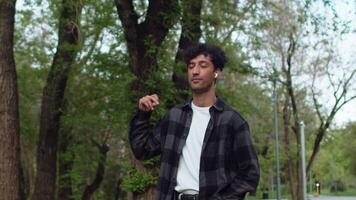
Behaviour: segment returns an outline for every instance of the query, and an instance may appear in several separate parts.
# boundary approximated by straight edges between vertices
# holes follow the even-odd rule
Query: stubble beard
[[[199,94],[197,95],[207,93],[213,86],[214,88],[213,82],[212,82],[208,85],[194,88],[191,83],[190,85],[191,91],[195,94]]]

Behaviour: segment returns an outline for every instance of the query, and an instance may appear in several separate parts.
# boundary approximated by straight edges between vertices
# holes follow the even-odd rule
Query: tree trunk
[[[314,141],[313,150],[308,162],[306,172],[308,175],[310,171],[313,163],[316,158],[317,154],[318,153],[320,148],[320,144],[322,141],[336,113],[337,112],[333,109],[330,114],[327,118],[325,122],[320,119],[320,125],[316,134],[316,137]]]
[[[59,165],[58,175],[59,179],[58,182],[58,199],[61,200],[71,200],[73,199],[72,182],[71,176],[69,175],[72,170],[74,162],[74,152],[72,152],[69,148],[70,144],[73,139],[72,135],[71,128],[66,128],[62,126],[60,131],[59,144],[59,150],[58,148],[59,157],[58,161]]]
[[[91,200],[94,193],[99,187],[104,177],[105,170],[105,166],[107,154],[108,150],[109,152],[109,147],[105,144],[99,145],[101,144],[99,144],[93,140],[94,145],[99,149],[99,156],[98,167],[97,169],[95,178],[91,184],[86,186],[82,197],[82,200]]]
[[[138,78],[132,82],[131,87],[132,103],[136,104],[139,97],[153,93],[158,93],[157,88],[155,89],[145,83],[152,73],[157,70],[158,66],[157,61],[157,54],[159,49],[169,30],[174,24],[178,18],[179,7],[178,0],[149,0],[145,20],[139,23],[138,20],[139,17],[134,9],[132,0],[115,0],[118,15],[120,19],[124,32],[129,58],[129,70]],[[154,193],[154,188],[148,188],[147,193],[138,195],[136,194],[131,194],[133,199],[144,199],[146,200],[153,199]],[[140,162],[132,158],[133,166],[137,169],[146,171]]]
[[[116,188],[115,198],[113,199],[117,200],[122,199],[124,196],[124,191],[122,189],[122,181],[123,181],[122,177],[119,177],[117,181]]]
[[[188,90],[188,83],[186,73],[186,65],[183,59],[183,53],[185,49],[189,47],[198,43],[202,33],[200,26],[201,16],[202,0],[190,1],[192,0],[183,0],[182,2],[183,14],[181,22],[181,34],[178,49],[175,60],[176,64],[172,77],[175,86],[179,93],[178,96],[182,98],[177,101],[185,100],[188,96],[186,90]]]
[[[134,9],[132,1],[128,0],[115,0],[118,15],[121,21],[123,29],[129,56],[129,68],[131,71],[138,79],[132,83],[133,100],[136,102],[137,98],[147,94],[158,91],[152,91],[148,86],[144,84],[144,81],[148,79],[153,71],[157,70],[157,56],[158,50],[168,33],[169,29],[173,26],[176,21],[178,13],[178,0],[150,0],[149,3],[145,20],[138,24],[138,16]]]
[[[294,172],[293,161],[291,153],[291,147],[292,149],[290,142],[291,141],[290,136],[290,115],[289,106],[290,102],[288,94],[285,94],[284,106],[283,111],[283,129],[284,137],[283,142],[285,150],[286,156],[287,162],[286,160],[285,172],[289,182],[290,193],[292,197],[292,199],[295,199],[296,195],[296,182]]]
[[[56,51],[43,93],[41,109],[40,126],[39,143],[37,149],[37,174],[35,183],[35,187],[33,199],[40,200],[55,199],[56,174],[57,168],[56,164],[57,160],[58,133],[60,125],[60,120],[63,110],[63,103],[67,80],[69,72],[75,62],[75,58],[78,50],[79,35],[79,20],[82,6],[79,0],[72,1],[68,0],[62,0],[59,22],[58,39],[57,51]]]
[[[21,198],[20,173],[20,151],[19,118],[18,102],[17,79],[15,63],[14,59],[13,46],[15,7],[16,1],[14,0],[10,1],[0,0],[0,81],[0,157],[0,191],[1,199],[12,200],[17,200]]]
[[[299,162],[300,154],[300,129],[299,112],[295,95],[292,77],[292,59],[295,53],[296,40],[291,32],[289,38],[289,43],[286,60],[286,66],[283,62],[282,71],[284,75],[285,79],[285,106],[283,111],[283,115],[285,138],[285,142],[287,158],[287,174],[289,178],[290,189],[291,195],[293,200],[298,200],[302,198],[302,180],[300,176],[301,166],[301,162]],[[294,134],[294,138],[290,137],[291,130]],[[293,157],[292,148],[295,149],[295,154]],[[293,147],[292,144],[297,144]]]

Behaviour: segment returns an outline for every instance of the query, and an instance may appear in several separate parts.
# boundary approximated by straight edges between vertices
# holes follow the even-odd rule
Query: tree
[[[354,147],[356,143],[356,139],[355,137],[356,131],[355,126],[355,122],[350,122],[344,127],[334,128],[336,127],[331,128],[328,132],[325,139],[322,141],[319,153],[315,160],[316,165],[313,166],[311,175],[314,179],[318,179],[323,185],[323,188],[328,189],[332,192],[334,191],[338,192],[347,189],[346,187],[352,188],[356,181],[356,175],[355,171],[356,163],[354,156],[356,152]]]
[[[167,35],[169,30],[174,24],[179,14],[179,6],[177,0],[150,0],[148,3],[144,21],[140,18],[135,9],[132,1],[126,0],[115,0],[118,15],[120,19],[124,33],[128,55],[128,66],[130,70],[135,76],[137,79],[133,81],[131,86],[132,92],[132,101],[136,103],[137,99],[142,96],[153,92],[157,93],[159,91],[155,91],[145,83],[153,73],[157,71],[159,67],[157,61],[157,57],[158,51]],[[141,196],[133,196],[136,198],[153,199],[153,188],[149,189],[147,194]],[[140,162],[133,160],[133,162],[136,168],[144,169]],[[157,85],[159,85],[158,81],[154,79]]]
[[[115,0],[118,15],[120,19],[124,33],[129,59],[128,65],[130,70],[138,79],[133,84],[132,88],[136,98],[146,94],[150,90],[142,83],[148,79],[151,73],[157,70],[158,67],[157,62],[157,56],[158,50],[168,33],[169,29],[173,26],[176,21],[179,11],[178,0],[150,0],[148,4],[146,15],[144,20],[140,19],[140,17],[137,13],[134,8],[133,2],[128,0]]]
[[[80,37],[79,26],[79,22],[82,6],[82,1],[73,1],[63,0],[61,4],[58,31],[58,42],[57,51],[54,56],[52,65],[48,75],[46,85],[43,92],[41,109],[40,128],[39,143],[37,149],[37,172],[35,184],[35,188],[33,198],[38,200],[45,199],[54,199],[56,182],[58,137],[60,125],[60,119],[62,114],[63,108],[64,95],[69,72],[75,61],[77,50],[78,52],[78,44]]]
[[[313,122],[319,127],[309,139],[314,141],[313,148],[313,152],[309,160],[308,169],[309,170],[322,140],[336,113],[341,107],[356,97],[351,93],[348,89],[356,71],[351,70],[350,74],[337,84],[330,84],[337,90],[334,90],[335,104],[331,106],[331,112],[325,116],[320,112],[328,106],[323,106],[317,101],[314,85],[317,77],[321,81],[321,75],[315,75],[308,81],[301,81],[309,76],[308,73],[323,70],[328,68],[328,59],[335,59],[335,55],[328,54],[332,48],[332,38],[325,38],[327,34],[313,30],[309,23],[312,21],[309,4],[302,4],[296,1],[286,2],[275,2],[273,1],[268,3],[266,16],[268,20],[262,22],[260,25],[265,28],[265,34],[262,38],[261,41],[269,45],[266,49],[268,50],[260,54],[266,64],[268,73],[277,72],[277,76],[274,77],[280,84],[282,94],[280,101],[283,102],[282,119],[282,128],[283,132],[282,141],[286,160],[283,166],[289,186],[289,189],[293,199],[301,199],[302,195],[301,169],[300,154],[300,121],[309,117],[303,109],[307,108],[311,109],[312,105],[308,104],[308,100],[314,101],[315,112],[310,114],[319,119],[319,123],[314,119],[306,122],[308,127],[314,129]],[[333,37],[339,33],[325,26],[329,33],[333,32]],[[309,69],[310,66],[314,66],[314,71]],[[323,26],[320,21],[315,24]],[[336,22],[334,25],[343,25]]]
[[[308,161],[307,168],[307,173],[310,172],[314,161],[320,148],[320,144],[324,138],[326,134],[329,127],[330,127],[335,116],[344,105],[356,98],[356,93],[352,93],[352,87],[353,81],[356,76],[356,69],[351,70],[350,72],[346,72],[340,79],[336,81],[332,78],[333,76],[329,70],[330,59],[332,59],[332,55],[330,55],[323,67],[325,67],[328,80],[331,86],[331,90],[334,101],[330,111],[327,113],[321,111],[322,106],[318,99],[318,93],[320,93],[316,91],[315,85],[317,80],[318,72],[317,70],[318,66],[315,66],[312,80],[312,84],[311,91],[313,99],[314,107],[316,111],[318,119],[320,123],[316,135],[313,147],[312,153]]]
[[[17,77],[13,51],[14,35],[15,7],[16,0],[11,1],[1,0],[0,3],[0,41],[1,43],[0,52],[0,119],[0,177],[1,181],[0,186],[1,199],[17,200],[21,198],[20,173],[20,139],[19,114],[17,82]]]
[[[182,8],[183,12],[181,22],[181,33],[179,41],[178,48],[176,55],[175,60],[176,65],[173,71],[172,79],[174,83],[176,88],[180,91],[180,95],[183,99],[176,99],[179,100],[184,100],[187,98],[188,82],[186,79],[186,66],[183,59],[183,51],[187,48],[198,43],[202,33],[200,26],[201,22],[201,18],[202,0],[193,1],[187,0],[182,0]]]
[[[224,0],[220,1],[160,0],[115,0],[115,6],[108,0],[101,1],[87,0],[83,6],[83,13],[80,17],[80,40],[74,44],[76,51],[72,64],[67,64],[70,68],[60,108],[60,114],[57,152],[59,158],[51,160],[51,173],[56,169],[59,174],[51,175],[58,180],[55,189],[58,193],[57,199],[81,199],[86,190],[88,195],[96,199],[121,199],[127,194],[129,198],[153,199],[154,184],[158,173],[158,159],[142,162],[133,161],[127,140],[127,125],[134,112],[138,97],[156,91],[162,98],[161,106],[152,117],[154,122],[174,104],[182,102],[178,95],[181,91],[183,96],[188,94],[187,85],[185,81],[185,66],[181,61],[181,53],[186,47],[199,41],[218,44],[227,52],[229,59],[218,87],[218,94],[244,116],[249,123],[260,160],[262,170],[260,188],[271,185],[273,174],[273,141],[272,128],[270,83],[263,77],[256,77],[253,73],[268,74],[273,65],[279,76],[278,90],[280,107],[285,109],[285,124],[289,124],[289,128],[282,132],[285,140],[289,142],[290,156],[282,155],[283,171],[287,172],[288,166],[285,161],[292,161],[294,181],[298,169],[296,162],[299,158],[294,127],[295,122],[291,97],[287,89],[287,77],[290,76],[299,119],[306,121],[306,131],[318,130],[318,115],[313,111],[312,86],[300,81],[302,76],[312,80],[312,69],[308,69],[309,64],[316,60],[312,51],[314,41],[308,43],[305,38],[309,38],[303,13],[308,13],[301,2],[293,1],[238,1]],[[46,4],[36,0],[28,0],[17,12],[16,16],[20,16],[15,25],[16,66],[19,77],[22,158],[24,163],[27,191],[33,191],[35,167],[34,157],[39,130],[37,121],[40,114],[41,91],[46,83],[46,78],[49,70],[53,71],[53,61],[57,39],[53,33],[62,9],[58,9],[59,0]],[[98,158],[104,158],[90,139],[94,139],[100,144],[106,143],[111,149],[106,155],[106,162],[98,163]],[[324,57],[320,57],[314,83],[319,83],[320,75],[326,74],[323,69]],[[317,101],[322,116],[327,116],[323,102]],[[317,134],[306,134],[309,147]],[[251,67],[266,62],[267,70]],[[326,132],[321,142],[321,149],[324,141],[330,134]],[[289,184],[288,177],[283,173],[282,180]],[[315,97],[319,100],[319,90],[314,88]],[[327,48],[316,46],[323,52]],[[56,159],[58,167],[52,165]],[[306,62],[300,62],[303,55]],[[285,70],[281,69],[283,59]],[[290,63],[286,60],[290,53]],[[124,188],[128,193],[122,194]]]

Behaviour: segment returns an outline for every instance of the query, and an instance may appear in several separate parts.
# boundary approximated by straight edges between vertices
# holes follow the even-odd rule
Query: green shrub
[[[338,179],[334,181],[333,181],[330,188],[330,192],[342,192],[346,190],[346,186],[344,182],[339,179]]]
[[[139,193],[143,193],[151,186],[155,184],[156,180],[156,178],[150,174],[148,174],[133,168],[129,170],[128,175],[124,177],[123,184],[123,189],[128,192]]]

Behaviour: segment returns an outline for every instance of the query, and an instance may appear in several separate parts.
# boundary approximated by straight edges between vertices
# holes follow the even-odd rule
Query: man
[[[188,79],[192,94],[192,99],[185,103],[172,108],[157,124],[154,129],[150,129],[150,115],[159,104],[159,97],[155,94],[142,97],[138,103],[139,110],[130,124],[129,138],[132,150],[137,159],[148,159],[161,154],[161,165],[156,196],[156,200],[211,200],[244,199],[246,192],[255,192],[259,179],[259,167],[257,157],[250,138],[249,127],[246,121],[234,110],[222,101],[215,93],[215,84],[220,75],[227,60],[223,51],[217,46],[205,44],[200,44],[189,49],[184,53],[187,66]]]

